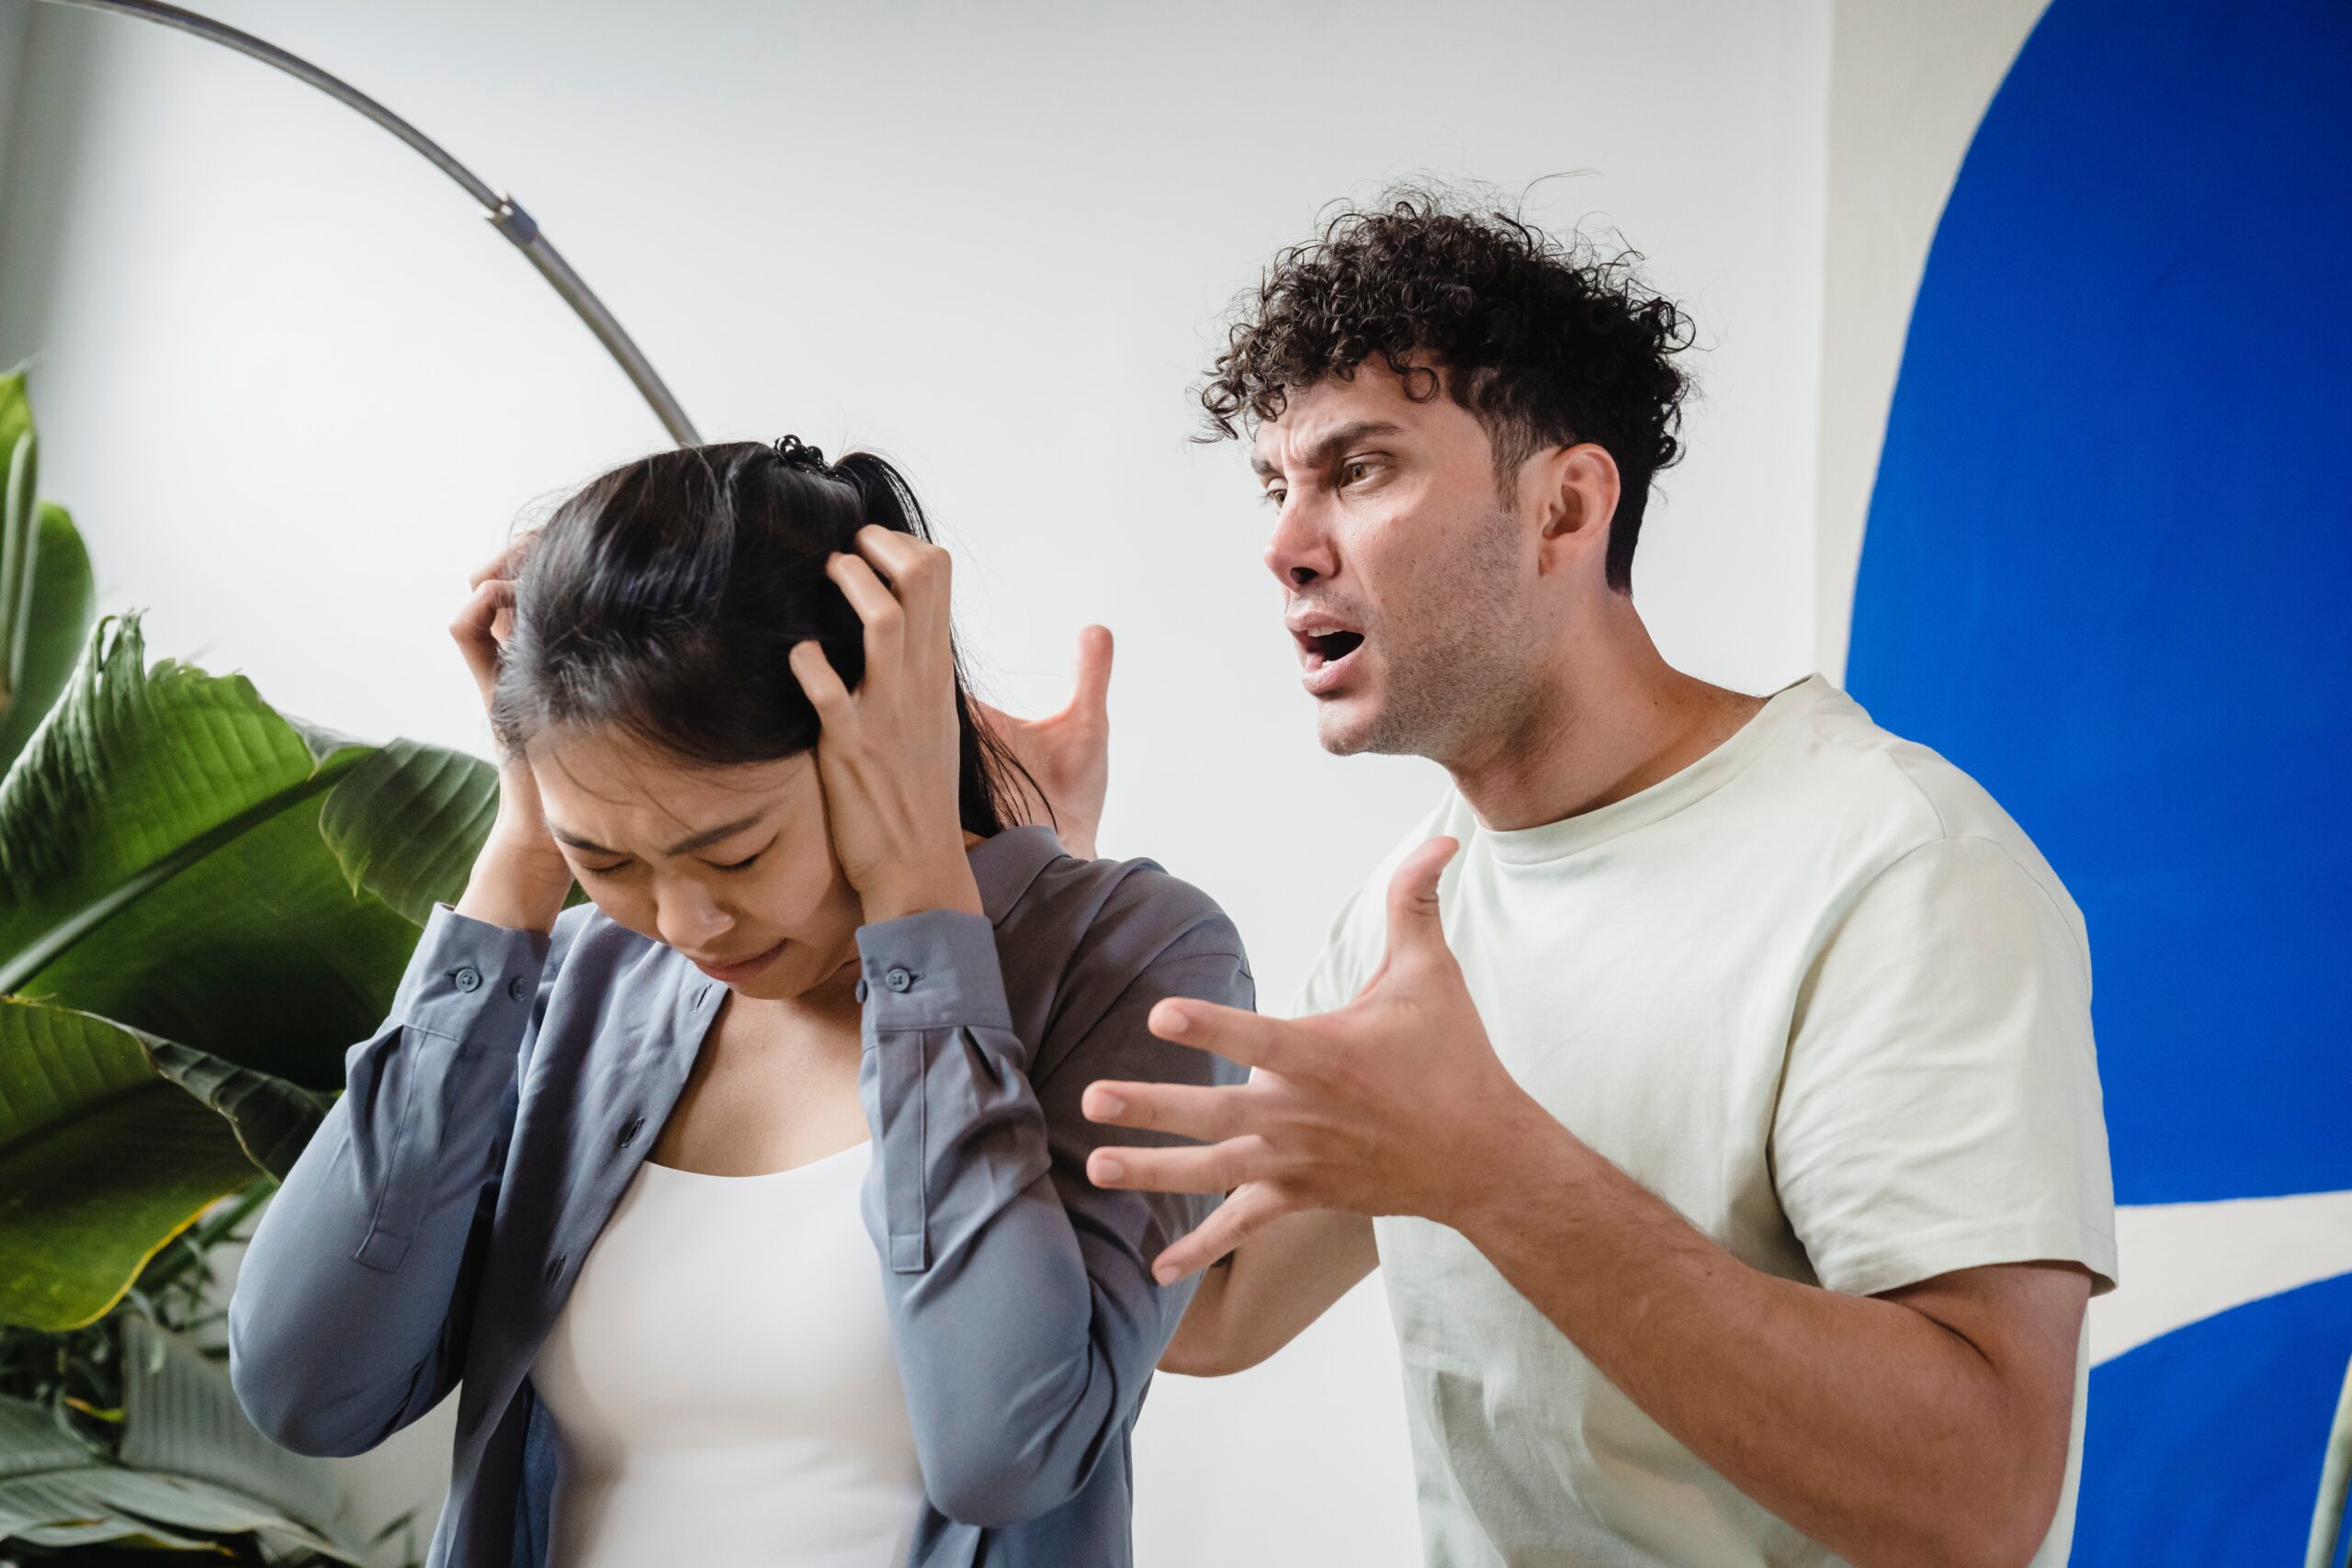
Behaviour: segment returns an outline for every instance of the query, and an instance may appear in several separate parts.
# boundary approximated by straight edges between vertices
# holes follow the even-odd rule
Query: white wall
[[[1911,311],[1936,228],[1976,127],[2048,0],[1971,0],[1962,5],[1920,5],[1915,0],[1836,0],[1829,89],[1824,270],[1825,296],[1837,303],[1824,314],[1818,485],[1820,527],[1815,587],[1817,665],[1842,680],[1855,581],[1874,479]]]
[[[1669,658],[1712,678],[1762,691],[1812,669],[1817,637],[1815,512],[1829,0],[1136,7],[554,3],[220,0],[218,14],[347,74],[522,198],[651,354],[707,435],[872,443],[903,460],[962,561],[963,624],[997,692],[1019,704],[1057,702],[1074,630],[1101,618],[1121,636],[1110,852],[1151,854],[1222,898],[1250,942],[1266,1002],[1286,1005],[1333,908],[1437,787],[1422,764],[1322,756],[1257,557],[1264,525],[1235,449],[1193,447],[1187,399],[1226,299],[1328,200],[1404,173],[1471,173],[1512,188],[1561,171],[1531,202],[1544,221],[1613,221],[1704,329],[1688,463],[1668,476],[1640,558],[1638,596]],[[106,605],[148,604],[155,649],[245,671],[279,705],[349,730],[481,747],[481,723],[442,626],[518,509],[662,438],[615,368],[452,186],[371,127],[265,68],[138,23],[36,7],[0,209],[0,361],[35,354],[47,492],[72,504],[95,550]],[[1416,1562],[1398,1379],[1374,1286],[1263,1370],[1220,1383],[1162,1379],[1138,1431],[1138,1552],[1146,1564]],[[402,1445],[404,1483],[430,1491],[447,1450],[429,1430]]]

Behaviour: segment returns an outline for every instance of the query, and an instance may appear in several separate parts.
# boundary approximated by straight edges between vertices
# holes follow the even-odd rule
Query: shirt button
[[[558,1253],[549,1259],[545,1271],[545,1277],[548,1282],[552,1283],[561,1275],[567,1260],[565,1254]]]
[[[469,993],[480,988],[483,979],[478,970],[470,966],[462,966],[452,972],[452,981],[458,991]]]
[[[507,993],[512,999],[518,1001],[524,1000],[527,994],[527,987],[526,981],[519,976],[509,980],[507,987]]]
[[[869,983],[862,977],[856,981],[854,990],[855,999],[862,1005],[867,1000],[870,993]]]
[[[914,976],[904,967],[893,966],[884,976],[885,983],[893,992],[903,993],[912,986]]]
[[[644,1117],[637,1116],[631,1119],[621,1131],[617,1147],[626,1148],[635,1141],[644,1125]]]

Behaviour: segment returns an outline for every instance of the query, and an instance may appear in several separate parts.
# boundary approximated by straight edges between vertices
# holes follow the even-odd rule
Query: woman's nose
[[[707,953],[709,944],[733,925],[733,918],[712,898],[708,891],[692,879],[682,879],[657,891],[656,926],[661,939],[670,946],[694,952]]]

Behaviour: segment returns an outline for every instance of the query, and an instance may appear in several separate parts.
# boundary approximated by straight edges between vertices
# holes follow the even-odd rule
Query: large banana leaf
[[[348,1546],[341,1486],[328,1463],[278,1448],[258,1431],[243,1413],[222,1368],[179,1337],[134,1314],[123,1322],[125,1434],[116,1458],[128,1467],[214,1483],[269,1506],[283,1523],[261,1527],[265,1536],[285,1538],[289,1530],[314,1549],[339,1554]]]
[[[22,620],[21,663],[0,721],[0,774],[5,773],[64,689],[94,620],[96,599],[92,564],[76,530],[64,508],[44,502],[37,507],[28,585],[29,600]]]
[[[95,613],[94,585],[88,557],[65,511],[37,502],[38,445],[22,370],[0,378],[0,774],[6,771],[64,686]]]
[[[379,1025],[417,932],[415,925],[354,883],[320,831],[326,793],[374,750],[295,725],[270,709],[243,677],[215,677],[170,660],[148,670],[136,618],[99,623],[59,705],[0,786],[0,995],[14,992],[92,1011],[232,1062],[320,1089],[340,1087],[344,1051]],[[435,819],[454,833],[472,826],[452,810]]]
[[[495,806],[495,772],[480,761],[403,741],[380,750],[284,719],[239,678],[220,679],[168,660],[149,671],[135,619],[98,626],[62,702],[0,787],[0,996],[17,994],[0,1012],[0,1321],[58,1328],[92,1321],[121,1297],[142,1264],[211,1201],[252,1181],[254,1165],[282,1175],[323,1112],[322,1092],[341,1087],[344,1053],[379,1026],[432,899],[455,897]]]
[[[283,1173],[324,1111],[324,1099],[278,1080],[87,1014],[18,998],[0,998],[0,1322],[60,1332],[93,1322],[115,1305],[149,1258],[214,1201],[256,1180],[256,1165]]]
[[[335,1483],[323,1465],[276,1450],[244,1420],[220,1371],[175,1338],[134,1317],[125,1322],[125,1435],[118,1459],[96,1452],[57,1427],[47,1409],[26,1401],[0,1398],[0,1538],[53,1549],[107,1544],[218,1553],[220,1538],[252,1534],[275,1552],[301,1547],[352,1564],[363,1560],[337,1536]]]

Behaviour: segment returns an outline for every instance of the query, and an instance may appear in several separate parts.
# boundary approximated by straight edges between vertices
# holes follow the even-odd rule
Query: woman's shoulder
[[[1047,833],[1006,860],[1018,886],[1000,888],[1002,908],[991,909],[1002,942],[1059,949],[1087,966],[1138,973],[1171,956],[1227,956],[1246,968],[1247,955],[1238,928],[1210,894],[1149,858],[1085,860],[1069,855]]]

